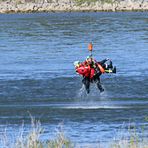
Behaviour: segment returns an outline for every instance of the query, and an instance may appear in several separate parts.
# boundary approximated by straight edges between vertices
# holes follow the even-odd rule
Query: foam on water
[[[101,106],[95,105],[79,105],[75,106],[67,106],[63,107],[65,106],[59,108],[66,109],[88,109],[90,110],[93,109],[91,110],[96,109],[118,109],[129,108],[131,107],[123,106],[114,106],[100,105]]]
[[[81,85],[83,86],[79,89],[77,95],[76,93],[76,98],[81,99],[79,100],[84,100],[87,95],[84,84]]]
[[[85,89],[84,83],[82,86],[78,91],[76,95],[77,101],[86,101],[93,102],[95,97],[95,101],[97,99],[99,101],[104,100],[102,101],[106,100],[110,100],[108,98],[107,88],[106,90],[105,86],[102,85],[105,90],[105,91],[100,93],[100,91],[97,87],[95,83],[91,83],[90,86],[90,92],[88,95]]]

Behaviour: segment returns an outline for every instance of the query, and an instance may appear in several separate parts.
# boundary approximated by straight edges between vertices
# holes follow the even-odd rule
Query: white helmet
[[[76,61],[72,64],[74,64],[74,66],[78,66],[80,63],[80,61]]]

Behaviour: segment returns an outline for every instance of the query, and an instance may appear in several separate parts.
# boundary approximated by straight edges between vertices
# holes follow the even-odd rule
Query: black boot
[[[116,68],[115,65],[112,71],[112,73],[116,73]]]
[[[108,68],[111,68],[112,70],[113,66],[112,62],[111,60],[108,66]]]

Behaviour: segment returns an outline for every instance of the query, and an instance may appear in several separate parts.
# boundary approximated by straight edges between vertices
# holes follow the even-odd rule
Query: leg
[[[111,60],[110,63],[107,65],[106,63],[105,72],[108,73],[116,73],[116,67],[114,65],[114,68]]]
[[[116,66],[114,66],[112,72],[115,73],[116,73]]]
[[[88,77],[84,77],[84,80],[83,78],[82,82],[85,86],[85,88],[87,92],[88,95],[90,91],[89,87],[90,89],[90,79]]]
[[[102,92],[104,91],[104,89],[101,84],[100,81],[100,77],[98,76],[96,76],[94,80],[97,86],[101,93]]]
[[[104,90],[104,89],[100,83],[101,82],[98,82],[96,83],[98,88],[100,91],[101,92],[105,91]]]
[[[109,64],[108,67],[109,68],[111,68],[112,70],[113,66],[111,59]]]

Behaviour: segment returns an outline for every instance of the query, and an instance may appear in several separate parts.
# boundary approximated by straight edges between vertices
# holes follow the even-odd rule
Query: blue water
[[[100,141],[110,141],[112,135],[124,122],[128,123],[130,119],[140,125],[147,124],[144,119],[148,114],[148,64],[148,12],[98,12],[96,13],[47,13],[25,14],[0,14],[0,132],[6,124],[10,130],[17,131],[17,128],[21,123],[23,119],[29,127],[29,112],[36,118],[41,120],[42,125],[46,127],[47,133],[54,133],[54,130],[59,123],[63,121],[65,133],[76,143],[94,143]],[[81,82],[82,78],[75,73],[73,62],[76,60],[84,61],[86,57],[89,53],[87,48],[89,41],[93,42],[94,48],[93,55],[98,61],[109,57],[117,67],[117,74],[111,75],[105,74],[101,76],[101,81],[105,90],[101,95],[94,85],[91,88],[91,93],[87,96]]]

